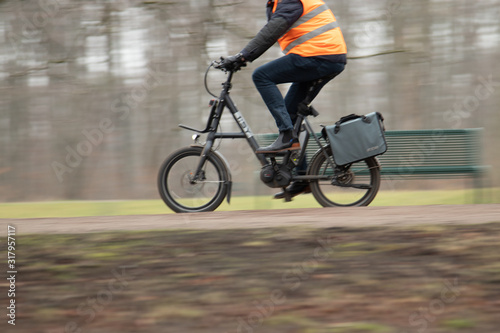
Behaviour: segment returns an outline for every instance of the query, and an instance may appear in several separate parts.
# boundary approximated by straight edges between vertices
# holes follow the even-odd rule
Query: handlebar
[[[214,61],[211,63],[215,64],[213,68],[219,69],[225,72],[232,72],[234,73],[241,69],[241,68],[246,66],[246,62],[240,61],[236,61],[229,63],[225,63],[224,60],[225,60],[222,56],[219,61]]]
[[[207,81],[208,74],[210,70],[210,68],[213,68],[218,69],[226,73],[228,73],[228,77],[226,81],[226,84],[230,82],[233,74],[241,69],[241,68],[246,66],[246,63],[237,61],[238,62],[234,62],[229,66],[226,64],[224,64],[224,59],[222,56],[219,60],[215,60],[211,62],[207,69],[205,73],[204,80],[204,85],[207,92],[212,96],[216,98],[220,97],[216,95],[211,92],[208,86]]]

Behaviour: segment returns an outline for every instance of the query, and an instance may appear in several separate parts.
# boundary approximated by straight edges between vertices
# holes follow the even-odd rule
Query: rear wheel
[[[310,182],[311,190],[315,198],[323,207],[344,206],[366,206],[370,204],[375,197],[380,187],[380,167],[376,159],[372,157],[359,162],[354,163],[346,167],[340,167],[332,166],[329,159],[326,158],[323,151],[319,150],[311,159],[310,167],[307,175],[324,176],[324,179],[318,180],[313,180]],[[331,149],[327,147],[327,154],[331,157]]]
[[[228,189],[229,173],[223,161],[217,154],[213,153],[209,154],[203,167],[199,179],[195,179],[195,173],[204,147],[187,147],[179,150],[171,154],[164,162],[160,168],[158,176],[158,189],[161,197],[168,207],[178,213],[193,212],[203,212],[215,210],[223,201],[227,193]]]

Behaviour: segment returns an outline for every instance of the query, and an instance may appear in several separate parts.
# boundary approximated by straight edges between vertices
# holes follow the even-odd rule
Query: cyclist
[[[267,14],[268,22],[246,46],[238,54],[225,58],[222,63],[222,67],[231,68],[235,63],[242,64],[253,61],[267,51],[277,40],[285,56],[258,67],[253,74],[253,80],[266,105],[274,118],[279,131],[278,139],[269,146],[259,148],[256,153],[272,153],[288,150],[300,150],[300,144],[293,131],[293,125],[297,117],[297,107],[306,97],[312,82],[320,78],[324,78],[315,89],[311,100],[316,96],[324,85],[344,70],[346,63],[346,46],[342,33],[332,12],[322,0],[268,0],[267,5]],[[286,189],[293,196],[309,191],[308,182],[295,182]],[[285,83],[292,83],[284,99],[276,85]],[[297,168],[298,174],[305,173],[306,165],[302,165]],[[283,198],[284,192],[276,194],[275,198]]]

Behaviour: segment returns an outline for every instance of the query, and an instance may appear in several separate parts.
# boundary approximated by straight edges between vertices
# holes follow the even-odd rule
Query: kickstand
[[[292,201],[292,197],[288,191],[287,191],[286,187],[283,187],[283,190],[285,202],[290,202]]]

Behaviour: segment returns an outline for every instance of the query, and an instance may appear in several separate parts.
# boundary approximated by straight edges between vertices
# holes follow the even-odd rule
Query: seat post
[[[297,118],[294,125],[293,133],[294,137],[298,137],[300,133],[303,121],[304,121],[305,116],[300,113],[298,113],[297,116]]]

